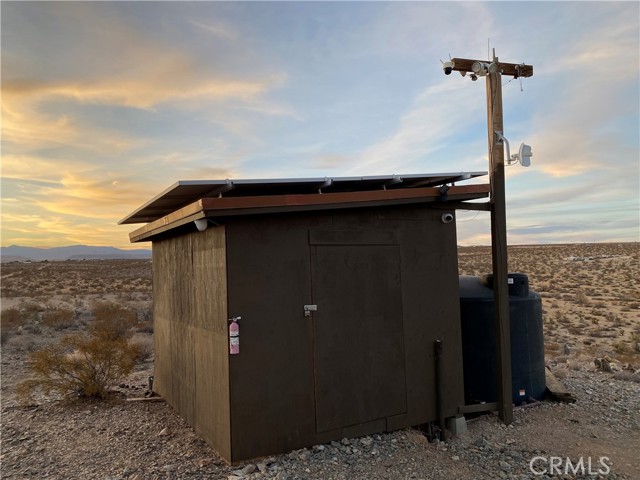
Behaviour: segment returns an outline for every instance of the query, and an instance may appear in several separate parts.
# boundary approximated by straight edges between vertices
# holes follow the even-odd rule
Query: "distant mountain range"
[[[151,250],[146,249],[126,250],[111,247],[78,245],[62,247],[48,248],[40,248],[17,246],[13,245],[8,247],[0,247],[0,259],[3,263],[14,261],[42,261],[46,260],[53,261],[75,260],[112,259],[151,259]]]

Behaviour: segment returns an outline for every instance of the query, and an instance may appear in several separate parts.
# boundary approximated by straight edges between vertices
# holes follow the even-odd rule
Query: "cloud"
[[[238,32],[233,28],[220,22],[216,22],[211,20],[206,21],[201,21],[191,20],[189,23],[219,38],[227,40],[236,40],[239,36]]]
[[[629,168],[637,168],[637,139],[635,145],[624,138],[625,126],[631,119],[637,126],[639,69],[638,50],[639,33],[637,4],[617,4],[617,8],[609,8],[602,3],[593,7],[598,10],[607,7],[601,12],[601,21],[589,28],[575,29],[570,32],[573,41],[555,52],[543,63],[535,68],[532,82],[541,82],[545,90],[538,93],[545,96],[544,108],[535,108],[530,131],[525,133],[534,146],[534,159],[536,166],[551,177],[568,177],[580,175],[590,170],[599,169],[605,174],[612,175],[623,163]],[[617,152],[616,159],[612,158],[611,152]]]
[[[321,154],[323,155],[318,155],[312,158],[311,163],[312,168],[323,169],[334,169],[350,163],[351,161],[349,157],[345,155],[339,154]]]
[[[68,4],[51,2],[36,9],[21,5],[12,5],[3,10],[3,25],[2,132],[4,140],[28,149],[61,146],[70,146],[103,150],[107,147],[125,151],[135,148],[148,139],[134,137],[132,132],[118,131],[101,126],[101,118],[86,108],[91,107],[137,109],[149,111],[149,122],[165,116],[173,109],[196,113],[202,118],[240,135],[251,136],[252,123],[245,119],[247,111],[265,116],[298,116],[292,108],[267,99],[264,95],[287,82],[287,73],[270,68],[235,74],[230,70],[221,67],[226,49],[214,49],[209,52],[183,48],[179,42],[172,42],[147,30],[138,28],[134,21],[124,17],[121,9],[109,4]]]
[[[74,244],[109,245],[123,247],[130,247],[125,231],[118,233],[110,223],[101,221],[79,222],[75,219],[71,219],[64,216],[60,216],[21,214],[3,214],[3,221],[2,232],[3,244],[14,244],[47,247]]]
[[[154,65],[152,69],[138,73],[135,78],[127,74],[104,79],[93,79],[80,82],[50,82],[39,84],[18,79],[3,81],[3,95],[12,100],[22,97],[28,97],[35,103],[62,98],[81,102],[114,105],[147,109],[166,102],[171,102],[181,106],[190,99],[211,100],[215,101],[231,99],[248,100],[281,81],[277,76],[260,81],[226,80],[211,79],[205,72],[200,71],[186,59],[178,58],[163,59],[160,65]]]
[[[482,118],[482,103],[478,101],[478,89],[470,88],[466,82],[442,82],[426,88],[415,98],[410,108],[402,115],[394,132],[386,138],[368,147],[354,158],[352,167],[347,172],[351,174],[390,173],[398,173],[417,163],[427,165],[430,160],[429,155],[446,148],[459,132],[475,123],[477,118]],[[435,171],[442,169],[434,166]]]

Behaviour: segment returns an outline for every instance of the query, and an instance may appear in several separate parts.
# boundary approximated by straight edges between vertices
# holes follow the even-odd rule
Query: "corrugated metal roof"
[[[280,179],[198,180],[183,180],[177,182],[150,200],[120,221],[119,224],[130,224],[151,222],[202,198],[286,195],[349,192],[432,187],[461,181],[485,175],[487,172],[457,172],[447,173],[350,177],[298,178]]]

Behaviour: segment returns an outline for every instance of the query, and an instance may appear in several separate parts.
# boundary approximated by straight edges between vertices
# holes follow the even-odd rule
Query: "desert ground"
[[[236,466],[226,465],[165,402],[126,401],[144,397],[153,368],[151,261],[130,260],[6,263],[2,265],[1,435],[0,476],[7,479],[72,478],[124,479],[212,478],[343,479],[399,478],[446,479],[546,479],[603,478],[636,480],[640,478],[640,349],[640,243],[609,243],[509,247],[509,271],[529,274],[530,288],[542,296],[546,364],[578,400],[572,404],[544,401],[515,409],[513,425],[504,427],[493,413],[468,418],[468,432],[444,442],[430,442],[419,430],[411,429],[321,445]],[[30,376],[29,355],[71,333],[83,332],[93,323],[96,309],[112,303],[136,313],[137,321],[130,334],[142,353],[132,374],[113,387],[109,400],[79,400],[39,394],[26,403],[16,397],[16,385]],[[490,247],[460,247],[459,252],[460,275],[480,275],[491,272]],[[591,471],[536,474],[530,467],[531,459],[538,456],[539,468],[550,457],[570,458],[574,464],[583,457],[593,463]],[[607,358],[607,369],[598,368],[593,360]]]

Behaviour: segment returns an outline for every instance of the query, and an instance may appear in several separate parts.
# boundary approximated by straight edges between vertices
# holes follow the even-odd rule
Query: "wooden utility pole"
[[[529,65],[500,63],[493,50],[493,60],[487,61],[452,58],[452,70],[471,74],[473,80],[480,76],[486,76],[487,113],[489,156],[491,229],[494,305],[495,309],[495,325],[497,368],[497,406],[500,419],[506,424],[512,423],[513,419],[511,355],[509,307],[506,222],[504,156],[504,146],[500,136],[504,134],[502,103],[502,74],[517,77],[529,77],[533,75],[533,67]]]

